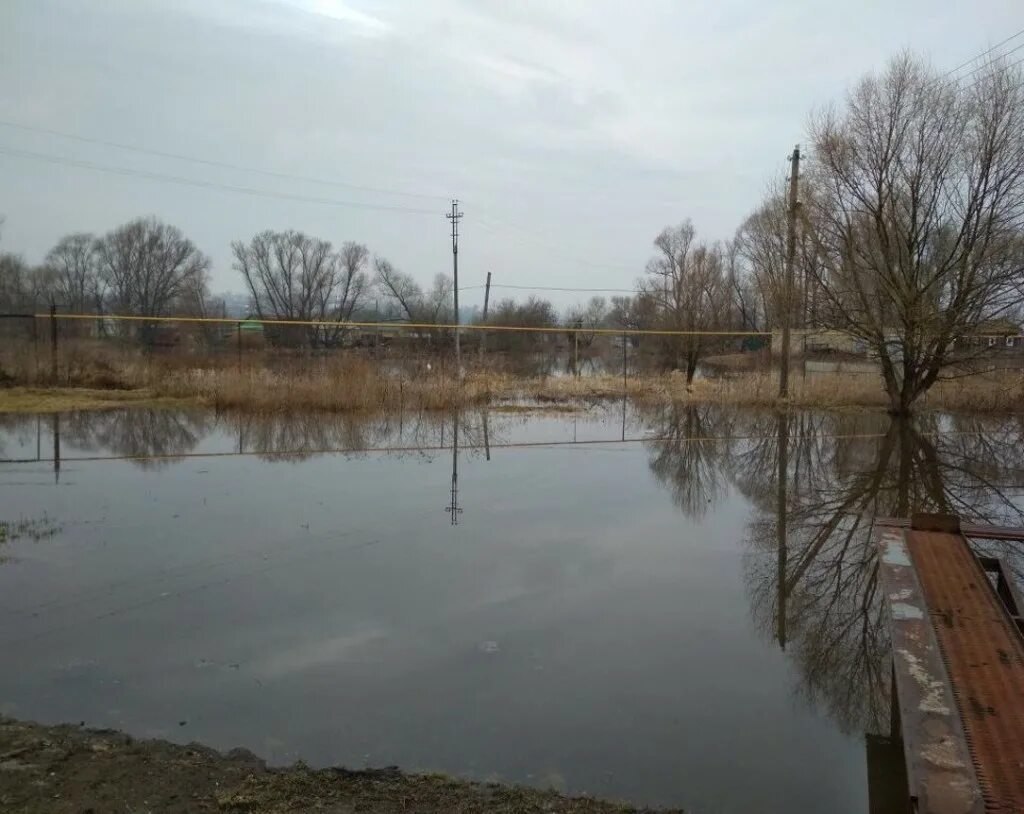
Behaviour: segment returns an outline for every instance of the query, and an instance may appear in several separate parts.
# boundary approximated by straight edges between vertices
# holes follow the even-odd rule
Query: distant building
[[[873,355],[866,341],[841,330],[824,328],[808,328],[804,329],[791,329],[790,356],[815,355],[842,355],[869,356]],[[993,352],[1011,350],[1024,353],[1024,335],[1021,331],[1021,326],[1009,319],[1000,319],[983,323],[968,336],[958,337],[953,346],[957,348],[967,349],[990,348]],[[771,344],[772,354],[777,356],[782,353],[781,330],[773,330]],[[893,330],[887,340],[890,345],[899,344],[898,334]]]
[[[863,340],[837,329],[819,328],[790,329],[790,356],[799,356],[810,354],[831,354],[866,355],[867,347]],[[773,330],[771,340],[771,353],[776,356],[782,354],[782,330]]]

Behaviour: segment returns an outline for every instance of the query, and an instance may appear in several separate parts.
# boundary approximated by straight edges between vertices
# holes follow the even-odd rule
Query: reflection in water
[[[54,413],[52,417],[53,455],[53,464],[54,478],[55,482],[59,482],[60,466],[60,417],[59,413]]]
[[[649,466],[656,479],[670,490],[675,503],[688,518],[699,519],[726,493],[728,485],[727,459],[730,453],[730,440],[733,418],[731,414],[713,406],[674,404],[657,408],[645,416],[653,438],[647,443],[650,453]]]
[[[458,519],[463,510],[458,504],[458,467],[459,445],[459,412],[456,408],[452,415],[452,459],[451,482],[451,499],[450,504],[446,509],[449,513],[452,526],[458,525]]]
[[[889,644],[879,595],[878,563],[870,534],[875,517],[906,517],[918,510],[958,513],[965,521],[1015,525],[1024,523],[1019,503],[1024,486],[1024,425],[1020,419],[927,415],[908,422],[873,413],[770,413],[733,411],[711,406],[677,404],[644,409],[639,415],[648,432],[643,444],[650,474],[670,492],[674,505],[690,520],[708,522],[732,492],[740,492],[755,508],[747,527],[744,579],[753,622],[767,640],[775,640],[798,667],[798,693],[808,704],[826,709],[845,732],[886,729]],[[429,458],[443,450],[451,452],[450,503],[446,508],[453,526],[460,522],[460,457],[487,456],[507,425],[500,423],[496,442],[487,410],[443,414],[395,413],[370,416],[322,415],[250,416],[134,409],[35,417],[3,417],[3,444],[14,440],[41,460],[44,432],[51,434],[53,471],[59,478],[61,462],[77,458],[65,448],[129,457],[137,467],[159,467],[187,454],[254,454],[272,461],[300,461],[325,450],[361,456],[376,448],[394,455]],[[986,553],[1003,557],[1018,580],[1024,578],[1024,559],[1003,543],[979,543]],[[626,402],[619,417],[613,407],[604,416],[603,437],[627,439]],[[209,451],[204,440],[223,435],[231,452]],[[563,429],[575,442],[578,416]]]
[[[644,416],[655,438],[647,442],[650,470],[671,492],[675,503],[686,516],[699,520],[726,494],[731,483],[757,508],[747,530],[751,554],[745,561],[748,595],[755,624],[790,653],[800,669],[799,695],[812,705],[824,705],[844,732],[888,730],[889,645],[878,583],[878,562],[871,532],[876,517],[908,517],[916,511],[952,512],[971,522],[1019,525],[1024,521],[1019,499],[1024,487],[1024,428],[1019,420],[931,415],[900,421],[881,414],[735,413],[712,407],[677,405],[657,408]],[[1024,558],[1001,542],[977,543],[980,551],[1006,559],[1011,573],[1024,582]]]
[[[8,416],[0,425],[4,440],[16,440],[23,449],[30,433],[36,447],[33,458],[8,452],[0,445],[0,463],[49,462],[58,476],[69,447],[73,450],[71,460],[90,460],[91,456],[79,453],[96,453],[96,458],[123,458],[142,468],[159,468],[194,454],[221,455],[250,455],[268,460],[298,462],[328,451],[361,456],[373,451],[429,458],[434,452],[451,447],[451,430],[447,417],[440,413],[411,412],[356,416],[336,414],[300,413],[276,415],[212,414],[201,411],[183,412],[134,408],[102,411],[55,414],[46,417],[47,428],[37,416]],[[490,455],[491,433],[486,409],[475,415],[456,415],[461,452]],[[227,434],[234,439],[232,451],[201,452],[199,447],[205,438]],[[53,453],[47,458],[42,457],[42,444],[47,429]]]
[[[805,416],[778,416],[777,450],[759,450],[755,443],[747,460],[752,474],[757,460],[778,463],[776,517],[751,524],[755,545],[780,547],[774,571],[754,557],[748,577],[754,615],[765,629],[774,626],[782,642],[788,629],[803,679],[801,690],[811,702],[823,701],[839,724],[848,730],[885,730],[888,716],[889,644],[879,589],[877,549],[872,539],[873,521],[880,517],[908,517],[916,511],[955,512],[968,521],[1020,524],[1022,512],[1006,491],[1024,488],[1020,467],[1020,436],[1001,423],[923,417],[914,422],[871,415],[831,420],[834,438],[804,432]],[[788,464],[789,450],[781,445],[792,443],[792,464]],[[1020,576],[1020,558],[1010,564]]]
[[[212,429],[214,420],[208,413],[201,411],[184,412],[154,409],[118,409],[102,411],[79,411],[53,417],[54,423],[53,434],[55,463],[60,457],[61,442],[81,450],[102,452],[113,455],[136,457],[139,467],[150,468],[165,466],[179,456],[187,454],[195,449],[200,440]]]

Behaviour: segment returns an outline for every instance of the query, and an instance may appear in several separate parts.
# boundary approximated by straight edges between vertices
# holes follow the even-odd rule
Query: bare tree
[[[438,324],[450,322],[453,316],[452,293],[452,279],[446,275],[438,274],[431,289],[425,292],[411,276],[398,270],[385,258],[377,257],[374,262],[376,274],[376,283],[382,294],[398,311],[401,318],[409,322],[419,324]]]
[[[906,413],[943,373],[958,339],[977,330],[985,321],[1002,316],[1019,302],[1024,266],[1024,96],[1020,72],[994,63],[977,80],[964,88],[907,54],[893,60],[883,75],[867,77],[850,93],[842,110],[826,110],[813,120],[811,130],[815,158],[810,175],[814,191],[804,202],[805,226],[815,241],[821,268],[818,273],[826,321],[863,340],[878,357],[893,413]]]
[[[238,241],[232,243],[236,268],[243,276],[256,313],[261,319],[294,320],[331,323],[348,321],[365,290],[366,280],[364,269],[368,253],[363,245],[347,242],[336,255],[332,250],[331,243],[293,230],[278,232],[268,230],[254,236],[248,244]],[[300,336],[309,345],[334,344],[344,327],[334,323],[271,330],[270,335],[278,341],[293,341]]]
[[[571,342],[576,334],[580,348],[590,348],[597,336],[596,330],[606,326],[609,319],[609,308],[607,300],[600,296],[594,296],[584,305],[571,306],[566,313],[563,323],[566,327],[572,329],[568,334]]]
[[[770,327],[779,325],[782,317],[780,308],[783,274],[786,252],[786,200],[779,191],[773,190],[762,204],[747,217],[737,232],[736,241],[739,253],[744,263],[745,283],[753,294],[754,306],[763,319],[763,324]],[[799,301],[799,296],[794,291],[794,302]]]
[[[337,253],[338,271],[338,284],[333,300],[333,311],[337,319],[346,321],[351,319],[353,314],[366,292],[368,284],[366,269],[370,253],[365,245],[346,240]]]
[[[87,233],[76,233],[62,237],[47,255],[44,265],[51,271],[54,297],[64,310],[74,313],[102,312],[103,285],[99,275],[98,252],[94,235]]]
[[[550,301],[532,295],[522,302],[509,298],[498,301],[491,309],[486,324],[494,326],[521,326],[533,328],[554,328],[558,323],[555,309]],[[532,350],[545,343],[551,334],[539,331],[498,331],[489,341],[493,349],[506,352]]]
[[[35,307],[31,269],[20,256],[10,253],[1,253],[0,258],[0,310],[11,312],[29,312]]]
[[[646,295],[656,301],[659,307],[661,327],[667,330],[687,332],[687,335],[666,338],[665,346],[676,365],[685,367],[687,383],[692,382],[699,360],[709,347],[708,338],[699,333],[722,328],[727,310],[728,295],[721,247],[697,242],[695,229],[688,219],[676,227],[666,227],[653,242],[659,253],[647,264],[647,277],[641,281],[641,287]]]
[[[743,251],[744,245],[739,233],[733,239],[725,241],[723,245],[726,285],[732,311],[732,321],[741,329],[747,331],[758,331],[763,324],[759,316],[764,312],[759,306],[756,282],[744,265]]]
[[[624,329],[639,330],[653,329],[657,323],[658,303],[651,295],[640,292],[633,296],[613,296],[610,301],[608,317],[608,322]]]
[[[189,290],[205,286],[209,261],[179,229],[151,217],[136,219],[110,232],[95,244],[100,279],[107,288],[107,297],[111,307],[116,313],[157,317],[171,315]],[[147,339],[153,338],[155,327],[149,323],[142,323],[140,334]]]

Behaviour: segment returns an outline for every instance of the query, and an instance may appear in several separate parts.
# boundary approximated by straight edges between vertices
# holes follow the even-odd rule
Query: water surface
[[[1023,486],[1020,420],[940,416],[902,425],[876,414],[772,414],[703,408],[636,409],[619,405],[557,415],[473,411],[444,416],[258,418],[139,409],[1,420],[0,473],[0,518],[9,523],[7,542],[0,543],[0,711],[47,722],[72,721],[225,748],[243,744],[272,761],[429,769],[707,812],[788,811],[867,812],[865,733],[886,731],[888,648],[869,519],[923,508],[953,510],[977,520],[1018,522]]]

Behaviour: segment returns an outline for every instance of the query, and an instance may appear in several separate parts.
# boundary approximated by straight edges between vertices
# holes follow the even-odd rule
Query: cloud
[[[350,25],[357,34],[373,37],[387,35],[391,30],[391,26],[379,18],[351,7],[340,0],[290,0],[290,4],[300,9]]]

